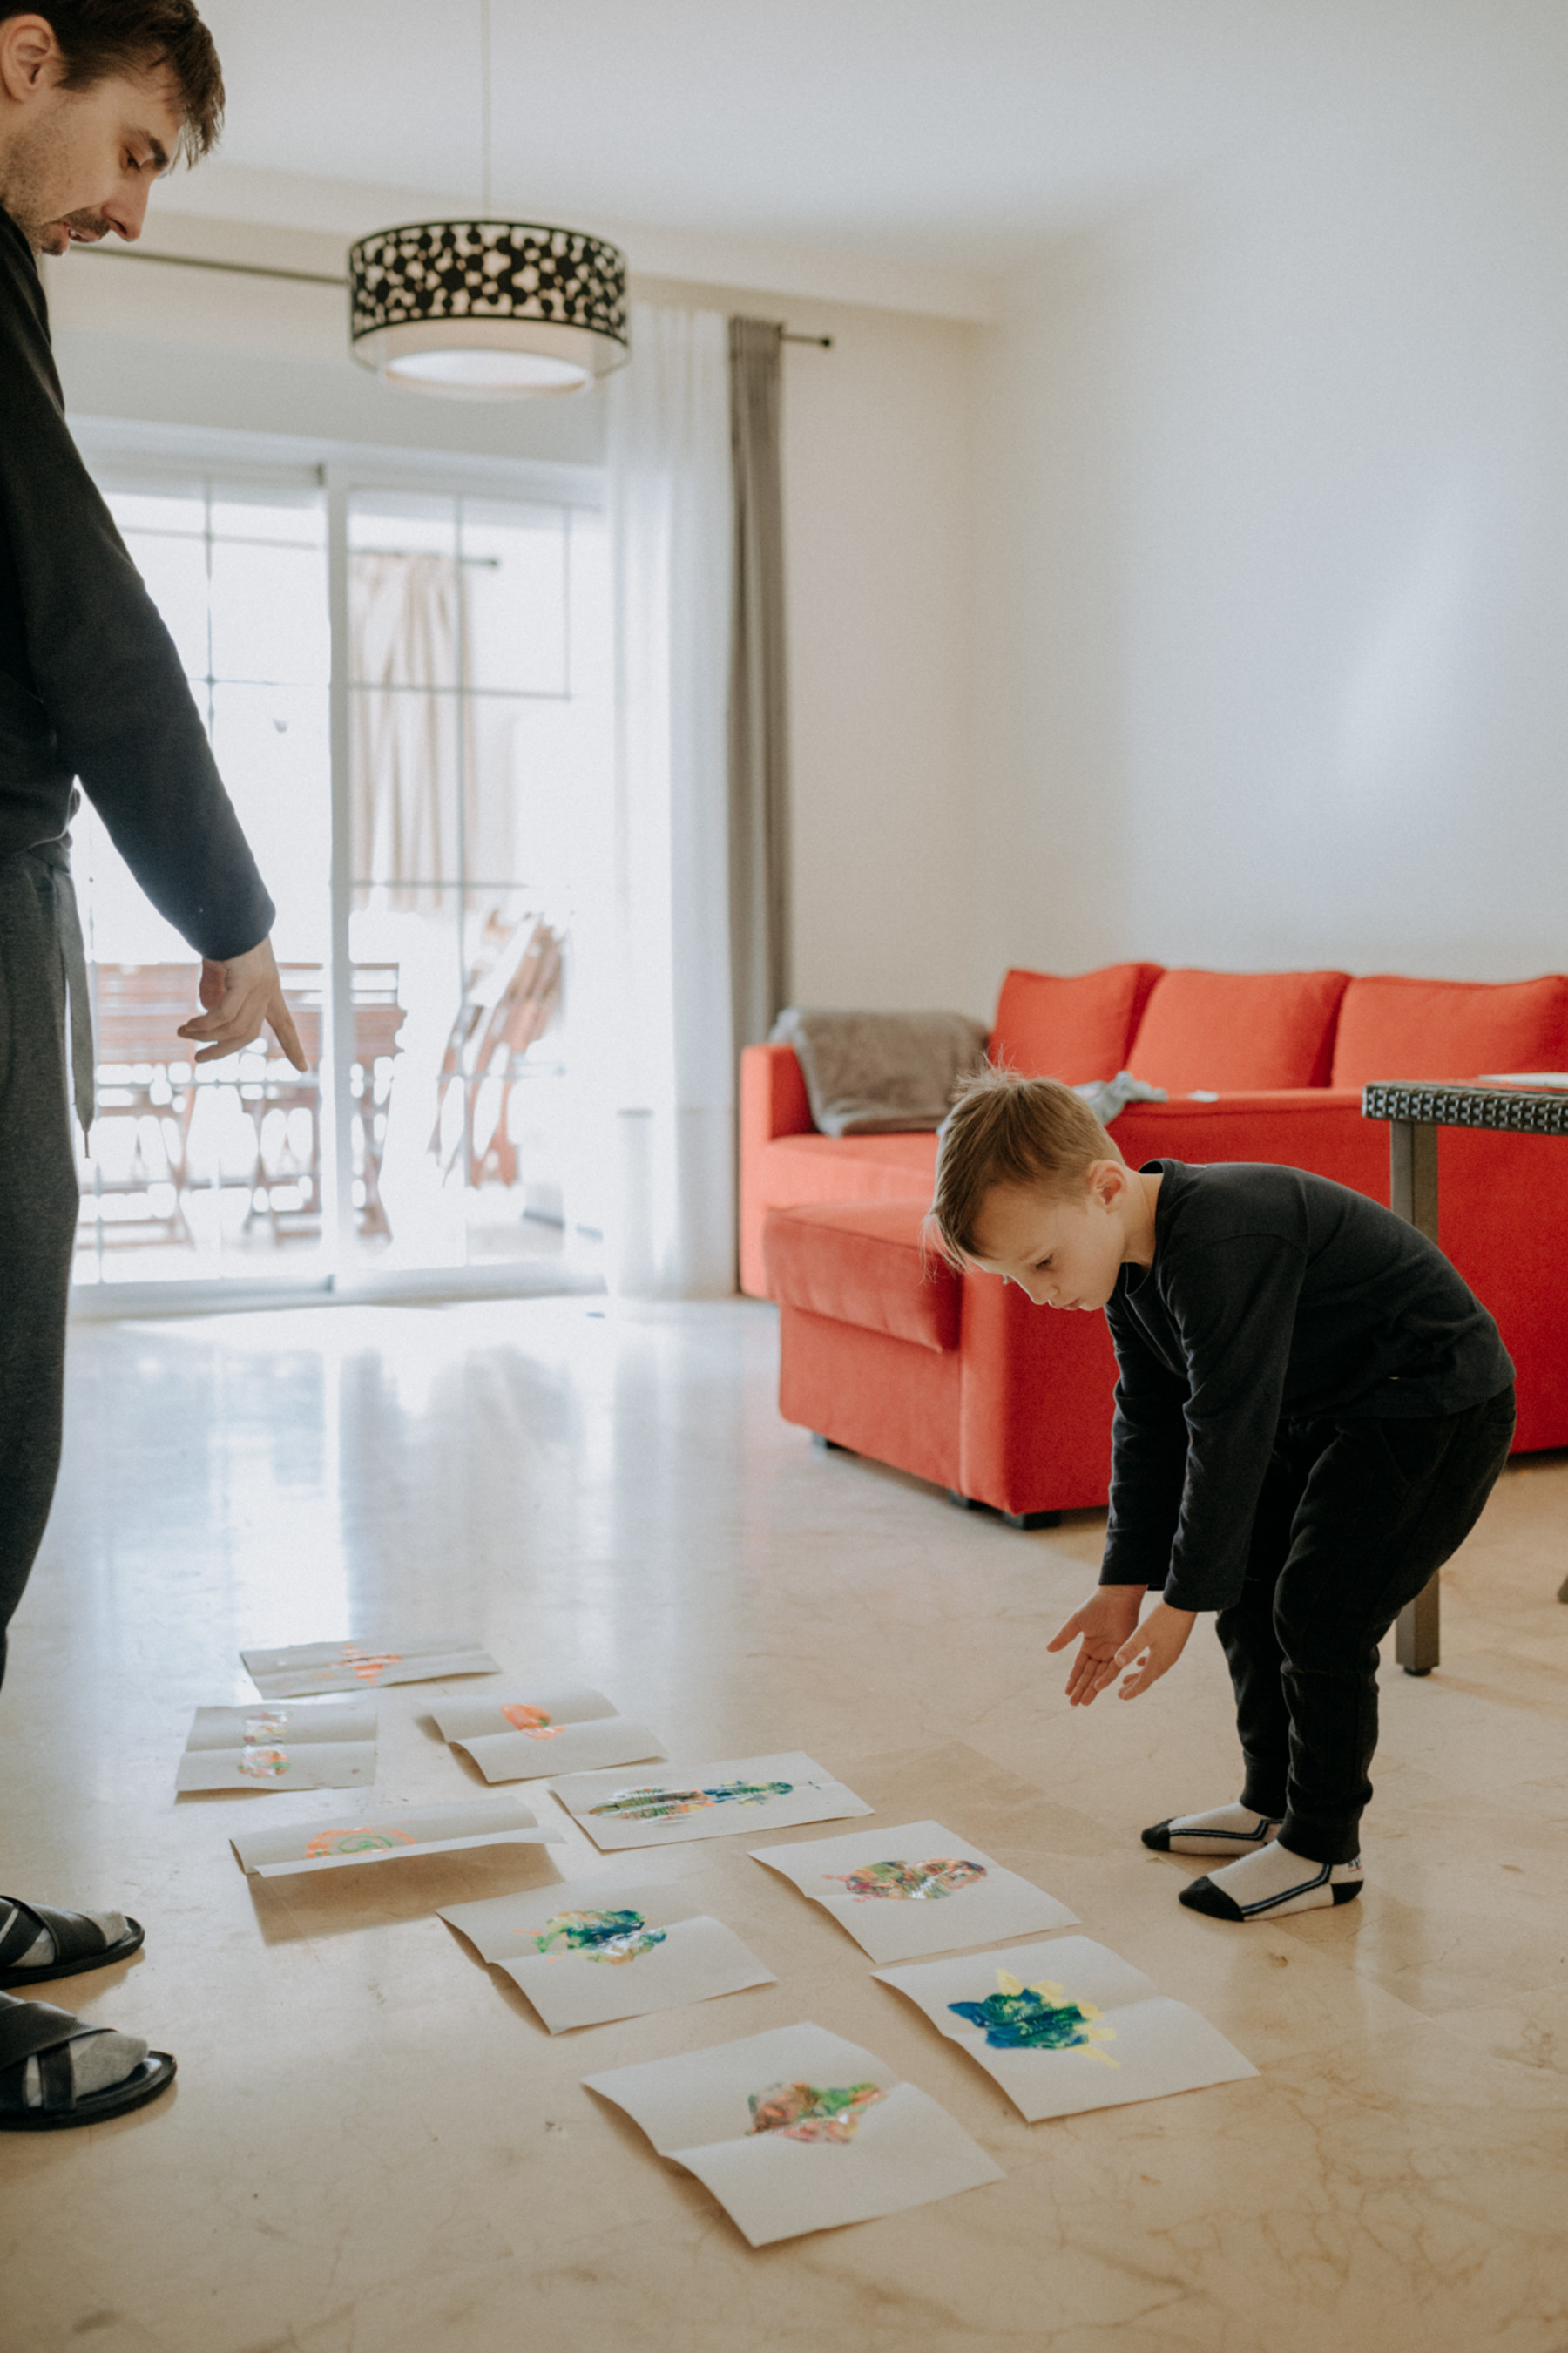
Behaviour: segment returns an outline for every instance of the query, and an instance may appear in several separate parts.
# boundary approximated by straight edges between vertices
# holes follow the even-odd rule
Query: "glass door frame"
[[[71,1284],[70,1314],[74,1320],[94,1321],[317,1303],[539,1294],[584,1287],[563,1273],[529,1261],[428,1269],[379,1269],[358,1255],[353,1193],[353,976],[349,932],[353,895],[351,764],[352,692],[348,523],[351,501],[358,492],[414,492],[602,511],[605,479],[601,467],[532,459],[501,460],[458,453],[346,445],[279,436],[81,419],[73,427],[88,464],[212,474],[257,479],[286,469],[297,482],[303,467],[315,474],[324,499],[330,647],[329,721],[331,791],[330,982],[324,999],[320,1065],[322,1244],[311,1271],[258,1280],[226,1272],[165,1280]]]

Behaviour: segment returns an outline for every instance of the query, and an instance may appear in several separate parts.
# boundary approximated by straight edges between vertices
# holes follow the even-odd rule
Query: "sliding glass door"
[[[75,857],[93,984],[100,1110],[82,1177],[79,1283],[175,1282],[319,1286],[496,1271],[561,1258],[594,1209],[583,1180],[591,1092],[571,1020],[580,916],[596,889],[612,748],[605,534],[591,504],[321,469],[187,475],[142,462],[99,467],[106,496],[179,647],[227,786],[279,908],[275,946],[312,1068],[303,1079],[268,1044],[197,1073],[175,1031],[195,1004],[196,958],[145,902],[89,807],[77,823]]]

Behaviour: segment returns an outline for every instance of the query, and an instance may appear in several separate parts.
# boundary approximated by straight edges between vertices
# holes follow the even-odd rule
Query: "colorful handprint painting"
[[[348,1855],[414,1846],[418,1842],[412,1835],[400,1830],[363,1826],[355,1828],[331,1830],[317,1834],[307,1841],[305,1852],[308,1860],[331,1855]]]
[[[686,1789],[653,1785],[618,1792],[611,1799],[590,1807],[587,1810],[595,1817],[649,1821],[674,1820],[723,1805],[756,1805],[791,1793],[794,1785],[786,1780],[754,1782],[739,1779],[708,1788]]]
[[[746,2137],[771,2134],[805,2143],[846,2145],[852,2139],[867,2110],[887,2095],[869,2081],[842,2087],[823,2087],[798,2082],[774,2084],[749,2095],[748,2104],[752,2118]]]
[[[1115,2030],[1097,2023],[1102,2013],[1093,2003],[1069,2001],[1061,1985],[1046,1979],[1027,1988],[1005,1970],[997,1969],[997,1991],[981,2000],[950,2002],[949,2010],[983,2031],[987,2044],[997,2049],[1039,2051],[1079,2050],[1113,2068],[1120,2064],[1098,2045],[1115,2037]]]
[[[667,1930],[648,1927],[645,1914],[633,1908],[601,1911],[573,1910],[555,1914],[530,1938],[538,1952],[556,1958],[574,1952],[591,1961],[617,1965],[628,1963],[667,1941]]]
[[[885,1900],[941,1901],[986,1879],[986,1867],[976,1862],[954,1858],[934,1858],[921,1862],[889,1860],[865,1864],[845,1873],[825,1873],[823,1878],[843,1885],[849,1896],[858,1901]]]

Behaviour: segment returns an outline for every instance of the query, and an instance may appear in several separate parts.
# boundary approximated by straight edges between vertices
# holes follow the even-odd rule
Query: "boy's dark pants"
[[[1345,1862],[1359,1856],[1359,1820],[1373,1793],[1367,1771],[1377,1742],[1377,1646],[1397,1615],[1469,1534],[1507,1459],[1515,1422],[1512,1387],[1495,1398],[1453,1416],[1426,1419],[1283,1421],[1257,1510],[1242,1596],[1216,1620],[1235,1687],[1247,1776],[1241,1803],[1283,1823],[1279,1838],[1290,1851],[1316,1862]]]

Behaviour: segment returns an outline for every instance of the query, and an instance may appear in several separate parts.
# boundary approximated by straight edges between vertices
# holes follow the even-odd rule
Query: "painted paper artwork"
[[[383,1812],[366,1819],[302,1819],[285,1826],[236,1833],[230,1841],[245,1872],[268,1876],[374,1863],[415,1854],[432,1854],[499,1843],[563,1843],[563,1834],[541,1827],[530,1809],[515,1799],[479,1799],[461,1803]]]
[[[801,2083],[772,2085],[765,2093],[750,2094],[748,2105],[752,2115],[749,2135],[776,2133],[798,2141],[850,2141],[866,2108],[888,2096],[877,2085],[868,2082],[847,2086],[823,2087]]]
[[[1047,1979],[1027,1987],[1007,1971],[998,1968],[996,1991],[979,2000],[952,2002],[948,2007],[952,2014],[981,2030],[989,2047],[999,2049],[1053,2050],[1078,2049],[1113,2066],[1120,2063],[1098,2046],[1115,2038],[1115,2029],[1101,2023],[1100,2008],[1088,2000],[1070,2001],[1062,1984]]]
[[[258,1702],[247,1707],[210,1706],[197,1709],[177,1771],[178,1791],[305,1789],[363,1786],[374,1783],[376,1761],[376,1705],[373,1697],[359,1697],[285,1704]]]
[[[912,2000],[943,2035],[960,2043],[994,2079],[1026,2119],[1034,2121],[1159,2097],[1254,2076],[1258,2070],[1197,2011],[1159,1995],[1149,1978],[1090,1938],[1074,1937],[875,1972],[880,1979]]]
[[[622,2108],[641,2127],[658,2152],[700,2179],[753,2247],[902,2211],[1004,2179],[999,2168],[940,2105],[865,2050],[814,2024],[802,2022],[691,2053],[586,2076],[586,2086]]]
[[[892,1963],[1076,1925],[1078,1916],[1062,1903],[938,1822],[930,1820],[855,1831],[848,1835],[751,1850],[753,1857],[786,1877],[805,1894],[824,1906],[877,1964]]]
[[[556,1693],[477,1694],[444,1702],[432,1712],[443,1739],[464,1750],[490,1783],[605,1768],[666,1757],[665,1745],[646,1725],[620,1717],[611,1701],[594,1690],[571,1690]]]
[[[326,1693],[363,1691],[385,1685],[469,1674],[500,1672],[498,1664],[475,1636],[466,1632],[442,1632],[379,1641],[351,1640],[241,1652],[243,1664],[264,1699],[276,1700]]]
[[[616,1773],[579,1774],[552,1784],[555,1794],[600,1848],[610,1851],[779,1828],[869,1813],[872,1810],[802,1751],[731,1760],[689,1767],[669,1767],[657,1778]]]
[[[509,1974],[552,2033],[674,2008],[777,1981],[755,1956],[723,1923],[694,1913],[679,1887],[609,1878],[443,1907],[439,1915],[472,1943],[483,1959]]]

